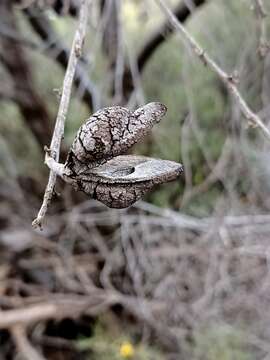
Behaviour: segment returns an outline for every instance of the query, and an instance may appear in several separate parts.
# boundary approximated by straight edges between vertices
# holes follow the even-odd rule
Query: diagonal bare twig
[[[229,91],[232,95],[239,106],[243,115],[249,122],[257,127],[259,127],[268,140],[270,140],[270,130],[267,128],[258,115],[253,112],[243,98],[237,87],[236,83],[236,79],[231,75],[227,74],[201,47],[197,42],[186,29],[178,20],[171,10],[165,4],[163,0],[155,0],[159,6],[169,19],[172,26],[181,33],[183,37],[193,51],[205,65],[209,67],[213,72],[215,72],[225,85]]]
[[[137,73],[141,74],[157,49],[170,35],[174,34],[175,29],[170,26],[170,20],[165,20],[150,36],[144,43],[135,58],[133,62],[133,68],[136,67],[137,69]],[[174,10],[174,13],[179,22],[183,23],[187,21],[193,13],[194,10],[200,8],[204,5],[208,4],[208,0],[192,0],[193,8],[189,7],[185,1],[179,1]],[[127,63],[123,76],[123,94],[125,99],[129,99],[137,85],[134,82],[134,77],[132,73],[132,69],[130,67]]]
[[[63,83],[62,94],[59,107],[52,139],[50,147],[50,156],[53,157],[57,162],[59,159],[61,141],[64,134],[64,127],[71,95],[72,85],[78,60],[81,55],[84,40],[86,32],[88,17],[89,0],[83,0],[81,4],[78,27],[75,33],[68,64]],[[48,182],[45,192],[42,205],[36,218],[31,225],[34,227],[41,227],[53,194],[54,188],[56,181],[56,175],[51,169]],[[48,160],[48,156],[46,153],[45,162]]]
[[[142,48],[141,48],[137,57],[138,68],[141,73],[146,65],[149,59],[158,47],[160,45],[164,42],[166,38],[174,33],[174,29],[170,25],[170,20],[165,20],[155,32],[146,41]],[[208,0],[192,0],[193,8],[193,12],[190,8],[185,1],[180,1],[178,5],[175,7],[174,12],[175,17],[177,18],[179,22],[183,23],[188,20],[190,16],[192,16],[194,10],[199,9],[204,5],[208,4]]]

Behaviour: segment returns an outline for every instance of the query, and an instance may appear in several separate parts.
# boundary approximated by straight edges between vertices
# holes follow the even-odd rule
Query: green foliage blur
[[[79,339],[76,343],[76,347],[81,351],[89,353],[89,359],[96,360],[122,360],[126,359],[141,360],[165,360],[166,358],[162,351],[152,346],[141,343],[135,343],[130,332],[124,335],[114,322],[113,328],[108,327],[102,319],[95,327],[93,337]],[[245,338],[245,333],[235,328],[222,324],[216,324],[202,329],[194,334],[194,339],[192,342],[189,354],[192,354],[192,360],[252,360],[252,356],[250,350],[246,345]],[[128,351],[122,351],[125,346]]]
[[[210,165],[216,162],[220,155],[226,137],[230,130],[230,115],[231,102],[226,92],[215,75],[195,58],[182,42],[180,36],[176,34],[160,46],[148,63],[142,75],[142,85],[146,102],[155,100],[163,102],[168,108],[167,116],[142,143],[134,147],[133,152],[181,162],[188,157],[192,174],[191,182],[193,186],[200,185],[206,178],[210,170]],[[241,75],[240,89],[250,105],[255,111],[261,105],[257,95],[260,79],[261,65],[255,50],[258,39],[257,25],[254,13],[250,8],[249,1],[213,0],[206,5],[197,10],[186,25],[194,36],[209,53],[228,73],[232,73],[241,63],[243,57],[247,58],[245,72],[253,71],[252,83],[247,85],[245,73]],[[1,101],[0,106],[1,119],[0,132],[5,136],[19,171],[30,174],[44,182],[46,171],[43,165],[43,156],[14,104]],[[124,39],[132,57],[140,48],[144,42],[159,25],[163,18],[155,2],[147,2],[147,8],[142,1],[126,0],[123,4],[122,20],[124,27]],[[223,189],[220,184],[214,184],[203,193],[196,196],[187,204],[181,205],[181,198],[184,188],[183,178],[176,182],[164,185],[151,194],[147,200],[163,207],[172,207],[199,216],[205,216],[211,213]],[[40,95],[45,100],[53,120],[56,116],[58,104],[56,89],[61,89],[63,70],[43,53],[27,49],[27,54],[32,66],[34,81]],[[107,74],[108,64],[102,53],[94,31],[88,31],[86,48],[89,58],[89,77],[98,85],[105,100],[104,106],[113,105],[108,92],[109,87]],[[69,145],[82,122],[90,115],[87,108],[74,94],[66,124],[65,144]],[[66,44],[70,46],[74,29],[75,20],[65,17],[61,18],[48,11],[48,15],[52,21],[54,27]],[[26,35],[33,38],[33,34],[25,20],[18,14],[20,25]],[[244,179],[239,188],[249,189],[250,184]]]
[[[248,349],[245,345],[244,335],[240,332],[235,329],[228,327],[224,325],[216,325],[215,327],[198,332],[196,339],[195,345],[193,348],[193,359],[197,359],[214,360],[218,359],[221,360],[252,360],[253,358]]]
[[[151,59],[144,70],[141,81],[146,102],[153,101],[163,102],[168,108],[167,116],[142,143],[135,146],[132,152],[180,162],[188,158],[192,175],[190,181],[194,187],[203,183],[209,174],[211,164],[215,164],[220,156],[225,141],[231,130],[231,101],[225,89],[215,75],[195,58],[182,42],[180,36],[175,34],[162,44]],[[197,11],[186,25],[197,40],[227,73],[231,73],[245,61],[245,67],[241,75],[240,90],[252,109],[256,111],[262,107],[260,94],[262,64],[256,52],[258,40],[257,22],[248,0],[210,0],[208,4]],[[5,175],[26,174],[45,184],[47,171],[43,163],[43,155],[13,102],[0,101],[0,178]],[[244,344],[244,336],[235,330],[220,326],[216,328],[209,328],[195,335],[195,343],[193,347],[194,359],[218,360],[252,360]],[[92,337],[78,341],[77,346],[82,350],[91,350],[91,359],[108,360],[122,360],[121,344],[128,343],[134,347],[134,360],[161,360],[165,358],[158,350],[142,344],[134,344],[132,335],[125,335],[120,331],[116,335],[98,325]],[[186,204],[181,205],[181,197],[185,187],[184,180],[180,180],[173,183],[162,185],[146,199],[161,207],[172,207],[197,216],[208,216],[213,210],[224,189],[221,184],[215,183],[199,194]],[[125,39],[131,56],[138,51],[144,42],[159,25],[163,18],[154,2],[147,1],[147,11],[143,1],[125,0],[123,4],[123,20]],[[56,63],[41,52],[26,49],[27,55],[32,67],[35,85],[41,97],[45,100],[53,120],[56,116],[58,105],[57,90],[61,89],[64,72]],[[96,39],[95,31],[88,31],[86,47],[89,58],[89,76],[99,87],[104,98],[104,106],[114,105],[109,96],[108,64]],[[74,92],[70,105],[69,115],[66,123],[65,146],[70,145],[78,128],[90,115],[85,105],[76,97]],[[66,44],[70,46],[76,20],[65,17],[61,18],[48,11],[49,16],[55,29]],[[256,150],[257,142],[256,138],[257,130],[251,129],[247,132],[251,140],[249,144],[237,144],[262,175],[269,178],[269,174],[263,173],[263,166]],[[244,177],[236,181],[237,191],[245,196],[252,185],[248,178]],[[23,34],[38,42],[23,17],[18,13],[18,18]],[[264,186],[270,191],[269,179]],[[9,154],[8,162],[4,150]],[[4,73],[0,67],[0,76]]]
[[[146,344],[134,344],[131,336],[125,335],[119,331],[112,331],[112,328],[110,331],[100,323],[95,327],[93,336],[89,338],[85,338],[78,341],[76,345],[80,351],[90,351],[89,359],[96,360],[123,360],[127,359],[140,360],[165,360],[164,355],[156,349]]]

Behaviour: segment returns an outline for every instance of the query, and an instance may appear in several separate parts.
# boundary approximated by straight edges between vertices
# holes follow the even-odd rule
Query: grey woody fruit
[[[152,102],[138,109],[134,112],[120,106],[109,107],[99,110],[88,119],[79,129],[72,145],[65,164],[66,171],[70,170],[70,176],[74,172],[78,174],[85,171],[85,169],[92,168],[97,166],[118,155],[123,154],[133,145],[137,142],[151,130],[154,124],[158,123],[165,114],[167,110],[163,104],[156,102]]]
[[[82,191],[112,208],[126,208],[133,204],[149,191],[156,185],[174,180],[184,171],[182,165],[172,161],[156,159],[141,156],[129,155],[122,155],[133,145],[149,132],[155,124],[159,122],[166,112],[166,106],[157,102],[152,102],[132,112],[125,108],[118,106],[110,107],[99,110],[88,119],[79,129],[69,152],[65,164],[59,164],[51,158],[47,162],[48,166],[66,181],[71,184],[78,190]]]

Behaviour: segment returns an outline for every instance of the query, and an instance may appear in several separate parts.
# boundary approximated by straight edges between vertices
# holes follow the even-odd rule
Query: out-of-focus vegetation
[[[194,359],[202,359],[213,360],[217,359],[224,360],[229,360],[233,359],[242,360],[251,360],[252,357],[247,348],[245,343],[244,334],[242,334],[235,329],[220,325],[217,324],[213,329],[206,329],[205,333],[202,329],[198,334],[194,348]]]
[[[114,332],[106,330],[102,325],[97,325],[94,331],[94,335],[89,338],[86,338],[78,341],[77,345],[80,351],[90,351],[89,359],[100,360],[110,360],[108,359],[117,360],[129,359],[144,360],[164,360],[164,355],[153,347],[146,344],[134,344],[132,338],[125,335],[120,332]]]
[[[37,234],[29,230],[31,220],[36,213],[47,178],[47,171],[40,146],[27,126],[19,109],[12,100],[0,99],[0,202],[4,198],[0,214],[0,236],[7,242],[15,228],[15,243],[23,232],[27,240],[21,251],[11,246],[1,259],[2,245],[0,241],[0,282],[0,306],[6,310],[13,307],[5,300],[8,296],[27,298],[50,294],[53,299],[58,293],[65,297],[71,294],[92,296],[92,286],[121,296],[121,308],[136,309],[135,313],[144,324],[133,332],[121,325],[132,328],[134,319],[118,313],[117,330],[105,327],[98,315],[97,326],[88,325],[93,334],[82,339],[75,338],[73,344],[80,353],[86,353],[85,359],[116,360],[127,358],[142,360],[158,359],[239,360],[265,359],[269,356],[267,304],[269,293],[269,226],[268,222],[270,187],[269,147],[257,128],[250,126],[240,113],[239,109],[217,77],[195,57],[178,34],[174,33],[157,48],[138,78],[139,91],[123,105],[133,107],[141,102],[160,101],[168,107],[166,118],[154,128],[151,134],[131,150],[135,153],[182,162],[186,169],[180,181],[160,186],[144,200],[151,204],[144,203],[124,212],[106,211],[88,203],[83,195],[77,199],[69,187],[62,192],[62,201],[56,201],[39,245],[29,245],[28,240]],[[190,32],[223,69],[229,73],[238,72],[240,92],[251,108],[269,125],[270,78],[269,57],[261,58],[258,53],[260,27],[251,0],[209,0],[192,14],[185,24]],[[123,43],[125,48],[125,61],[132,60],[152,33],[158,29],[164,18],[154,1],[123,0],[121,14]],[[87,74],[101,94],[101,107],[113,105],[117,102],[111,92],[112,69],[102,46],[99,12],[95,3],[91,12],[85,48]],[[32,73],[34,86],[44,102],[53,122],[56,117],[64,70],[41,49],[25,49]],[[80,92],[74,90],[66,123],[63,153],[68,149],[79,126],[90,116],[89,109],[81,99]],[[45,12],[59,37],[70,48],[77,19],[67,16],[58,16],[52,9],[46,8]],[[16,9],[16,17],[21,34],[39,44],[40,40],[33,32],[21,10]],[[0,76],[2,85],[10,82],[10,76],[0,64]],[[171,345],[176,343],[182,348],[172,351],[172,357],[166,357]],[[17,184],[27,189],[22,197],[17,196]],[[270,40],[270,16],[265,18],[267,34]],[[269,2],[265,0],[266,10],[270,12]],[[26,203],[20,214],[15,212]],[[130,298],[140,299],[134,305]],[[173,5],[179,4],[177,0],[168,2]],[[19,197],[19,206],[14,199]],[[8,210],[13,215],[6,217]]]
[[[198,62],[180,41],[180,37],[176,34],[157,49],[143,73],[141,83],[146,101],[159,100],[168,106],[168,112],[166,118],[153,132],[150,138],[133,150],[144,154],[179,161],[183,158],[183,148],[190,161],[192,169],[192,183],[196,186],[203,182],[209,172],[209,164],[215,162],[220,156],[227,132],[234,126],[240,125],[230,123],[230,103],[226,91],[215,76]],[[240,73],[241,79],[240,88],[252,108],[260,108],[260,96],[257,96],[262,80],[260,76],[263,65],[256,52],[258,38],[256,24],[249,2],[222,1],[216,0],[207,5],[207,11],[203,8],[197,11],[187,25],[198,40],[227,72],[237,69]],[[41,158],[42,154],[38,151],[31,136],[23,124],[19,114],[13,104],[0,103],[2,117],[1,130],[13,145],[12,150],[22,173],[26,169],[37,176],[43,169]],[[141,2],[124,1],[122,19],[125,31],[124,40],[133,55],[142,45],[144,39],[148,37],[161,20],[161,16],[156,5],[150,2],[144,11]],[[56,113],[58,104],[56,90],[62,86],[63,70],[50,59],[36,51],[32,51],[29,55],[33,69],[35,82],[48,107],[53,119]],[[108,91],[106,69],[108,65],[95,38],[96,34],[89,31],[87,41],[88,58],[90,62],[89,74],[102,90],[102,95]],[[208,189],[207,194],[200,194],[182,209],[196,215],[206,215],[211,213],[219,196],[223,190],[218,184]],[[70,144],[78,127],[89,115],[89,110],[74,95],[72,99],[66,128],[65,143]],[[161,206],[179,206],[183,189],[183,183],[164,186],[150,196],[150,200]],[[74,20],[56,17],[50,10],[46,10],[55,28],[64,39],[66,43],[70,44],[74,27]],[[245,183],[239,184],[239,188],[247,191],[251,185],[245,178]],[[251,150],[256,143],[243,144],[242,150],[246,153],[246,146]],[[108,94],[103,105],[113,105]],[[28,32],[27,24],[21,19],[23,29]],[[241,62],[245,60],[245,67],[241,69]],[[183,131],[183,127],[188,128],[187,134]],[[249,131],[254,138],[255,130]],[[208,161],[204,161],[206,151]],[[19,135],[20,141],[16,141]]]

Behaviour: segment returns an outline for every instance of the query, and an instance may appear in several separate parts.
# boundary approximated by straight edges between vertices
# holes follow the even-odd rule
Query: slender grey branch
[[[142,72],[152,55],[159,46],[170,36],[174,33],[174,29],[170,25],[170,20],[165,20],[156,30],[145,43],[139,52],[137,58],[138,68],[140,72]],[[179,22],[183,23],[189,19],[192,14],[192,10],[198,9],[204,5],[208,4],[208,0],[192,0],[192,8],[188,6],[186,1],[180,1],[177,5],[174,10],[174,14]]]
[[[64,133],[64,127],[71,95],[72,85],[78,60],[81,55],[84,40],[86,32],[88,17],[89,0],[83,0],[81,6],[79,18],[79,24],[74,36],[73,42],[68,64],[63,83],[63,89],[57,116],[53,135],[50,147],[50,154],[58,163],[61,143]],[[49,180],[45,192],[43,202],[36,219],[32,223],[33,227],[41,227],[54,191],[57,176],[55,172],[50,171]],[[46,152],[45,161],[47,163],[48,155]]]
[[[209,67],[213,72],[217,74],[232,95],[239,106],[244,117],[253,125],[260,128],[269,141],[270,139],[270,130],[267,128],[258,115],[253,112],[243,98],[238,89],[236,84],[236,80],[233,76],[226,73],[202,48],[186,29],[178,20],[171,10],[165,4],[163,0],[156,0],[157,3],[162,10],[166,15],[170,21],[171,25],[179,32],[180,32],[184,39],[201,61],[205,65]]]
[[[260,16],[260,17],[265,18],[267,16],[266,9],[265,11],[263,0],[254,0],[255,6],[256,7],[258,12]]]
[[[259,33],[260,31],[259,38],[259,44],[258,51],[261,57],[264,58],[270,50],[270,46],[267,40],[267,36],[266,34],[267,32],[266,19],[268,15],[265,9],[264,5],[263,0],[254,0],[254,6],[255,12],[257,16],[259,24]]]
[[[34,348],[30,342],[27,337],[26,329],[23,325],[19,324],[15,324],[17,325],[12,326],[10,330],[12,336],[17,348],[18,353],[20,353],[23,357],[23,359],[28,360],[45,360],[45,358]]]

